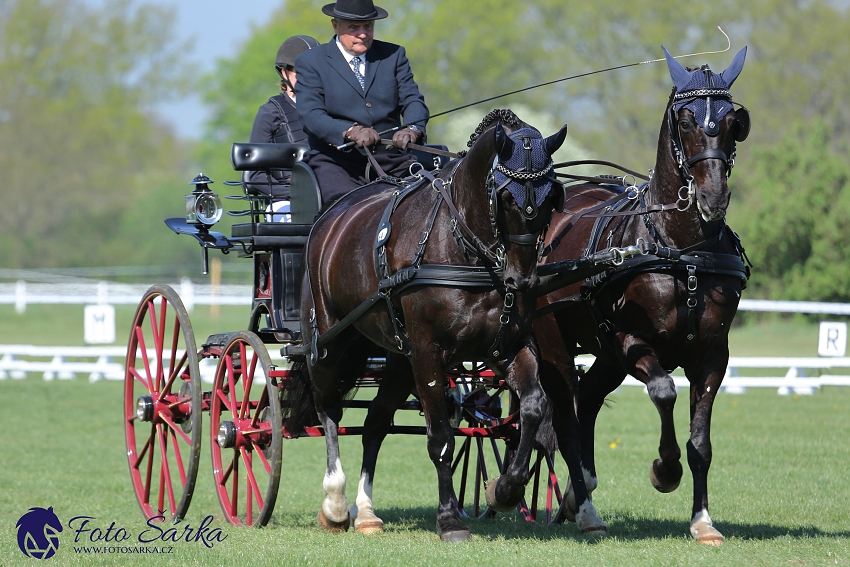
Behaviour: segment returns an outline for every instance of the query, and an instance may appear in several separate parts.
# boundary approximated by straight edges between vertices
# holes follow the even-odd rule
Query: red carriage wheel
[[[196,344],[188,314],[177,293],[168,286],[154,285],[146,292],[137,309],[130,334],[125,366],[124,411],[125,440],[132,484],[142,512],[147,519],[161,516],[175,521],[184,518],[191,501],[197,475],[201,443],[202,405],[201,382]]]
[[[263,527],[270,519],[277,494],[281,474],[282,430],[278,375],[284,372],[273,367],[265,345],[254,332],[241,331],[234,334],[223,349],[216,372],[210,406],[213,474],[217,495],[226,519],[233,524]]]
[[[466,421],[458,427],[464,434],[462,442],[457,443],[454,461],[452,467],[454,482],[459,508],[463,514],[478,518],[492,518],[497,514],[487,506],[485,496],[486,484],[495,477],[504,473],[515,456],[512,447],[517,441],[519,436],[517,399],[505,387],[489,388],[481,386],[471,386],[461,378],[454,393],[455,422]],[[562,486],[558,478],[567,479],[566,465],[558,462],[561,458],[548,451],[534,449],[530,465],[530,478],[525,495],[517,507],[517,511],[522,518],[547,524],[565,520],[560,509],[566,485]],[[509,410],[505,413],[502,406],[508,406]]]

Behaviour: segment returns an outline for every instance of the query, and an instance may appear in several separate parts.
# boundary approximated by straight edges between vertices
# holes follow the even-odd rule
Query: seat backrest
[[[263,171],[283,169],[288,170],[292,168],[294,164],[301,161],[308,150],[308,146],[302,144],[264,143],[233,143],[231,151],[231,161],[235,171]]]
[[[322,202],[318,181],[314,173],[310,167],[300,161],[293,164],[291,172],[290,191],[290,210],[293,223],[312,224],[316,215],[321,208]]]

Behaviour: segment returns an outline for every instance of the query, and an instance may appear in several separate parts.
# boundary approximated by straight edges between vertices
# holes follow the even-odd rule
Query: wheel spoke
[[[161,303],[161,307],[158,328],[154,331],[155,345],[158,365],[155,384],[159,390],[164,375],[163,362],[166,321],[167,321],[167,308],[168,304],[163,297]]]
[[[246,525],[253,525],[253,504],[255,496],[261,510],[262,508],[262,500],[260,496],[258,486],[253,472],[252,453],[241,447],[240,451],[246,470]]]
[[[170,393],[174,382],[178,376],[182,376],[183,372],[187,365],[188,359],[188,351],[184,351],[183,355],[177,365],[173,366],[166,384],[163,385],[162,389],[159,393],[158,399],[161,401],[167,393]],[[176,352],[172,347],[172,353]],[[174,364],[173,359],[171,364]]]
[[[250,410],[250,397],[253,384],[253,378],[257,360],[256,353],[253,353],[250,365],[247,364],[247,353],[243,342],[240,346],[240,357],[242,364],[242,377],[243,397],[238,416],[241,419],[245,419],[246,415]]]
[[[150,362],[148,357],[147,348],[145,342],[144,332],[140,324],[135,328],[135,332],[138,345],[137,350],[141,353],[147,379],[147,383],[143,382],[148,392],[150,393],[154,392],[153,385],[153,380],[151,374]]]
[[[170,508],[172,511],[176,509],[176,502],[174,496],[173,485],[171,477],[168,455],[168,438],[164,430],[164,426],[159,425],[160,436],[159,434],[161,453],[161,470],[160,487],[162,491],[167,492]],[[160,501],[163,501],[165,495],[160,495]],[[160,507],[159,510],[165,510]]]
[[[271,474],[271,465],[265,456],[262,448],[256,442],[252,442],[252,446],[254,450],[253,452],[259,457],[267,473]]]
[[[160,417],[168,426],[173,435],[178,433],[184,441],[190,445],[191,445],[192,441],[190,437],[177,425],[174,422],[170,417],[161,414]],[[175,450],[179,448],[175,446]]]
[[[150,503],[151,484],[153,473],[153,459],[155,450],[154,446],[156,442],[156,425],[151,423],[151,434],[148,441],[148,445],[145,450],[147,453],[147,467],[145,481],[144,502]]]

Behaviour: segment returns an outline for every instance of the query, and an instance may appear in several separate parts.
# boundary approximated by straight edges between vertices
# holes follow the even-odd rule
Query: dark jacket
[[[271,98],[260,107],[256,116],[249,142],[254,143],[294,143],[307,144],[307,136],[303,129],[296,110],[295,102],[284,92]],[[290,171],[278,170],[272,170],[272,197],[279,199],[290,199]],[[250,189],[266,194],[269,193],[268,179],[265,172],[250,172],[247,176],[247,181],[251,184]]]
[[[295,60],[299,78],[296,87],[298,102],[297,110],[312,149],[333,154],[337,145],[343,144],[343,133],[355,123],[373,128],[379,132],[402,125],[402,116],[405,124],[415,124],[424,132],[428,116],[428,110],[416,83],[403,47],[398,45],[375,40],[365,55],[366,67],[365,90],[361,88],[350,66],[340,52],[335,40],[304,52]]]

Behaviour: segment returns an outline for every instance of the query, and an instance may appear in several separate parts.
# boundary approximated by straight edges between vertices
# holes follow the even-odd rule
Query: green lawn
[[[850,491],[847,484],[850,389],[828,388],[811,397],[779,396],[772,390],[751,389],[745,396],[720,395],[715,403],[713,424],[714,458],[710,479],[711,516],[728,541],[718,549],[694,543],[687,534],[692,483],[687,471],[678,491],[662,496],[648,482],[648,468],[658,449],[658,415],[640,388],[625,388],[611,396],[611,402],[599,417],[597,440],[600,485],[594,496],[599,515],[608,522],[610,534],[605,538],[582,537],[573,524],[547,526],[525,523],[512,514],[489,520],[469,520],[473,541],[455,545],[441,544],[434,532],[436,493],[435,475],[422,437],[392,436],[386,441],[379,464],[374,493],[377,511],[386,520],[386,534],[366,537],[352,532],[335,536],[321,532],[313,523],[322,495],[324,444],[321,439],[284,440],[281,488],[271,524],[262,530],[236,528],[222,523],[220,509],[212,489],[208,442],[203,443],[199,481],[186,522],[197,527],[209,514],[226,538],[211,549],[183,541],[174,544],[173,554],[154,557],[157,565],[452,565],[499,566],[518,561],[531,565],[850,565]],[[121,435],[121,383],[50,382],[32,378],[0,383],[0,566],[33,565],[17,548],[15,523],[31,506],[52,507],[65,525],[73,516],[93,516],[92,524],[104,530],[113,522],[135,536],[146,528],[131,489]],[[74,533],[66,527],[60,538],[56,565],[150,565],[151,556],[74,553]],[[360,438],[342,438],[342,454],[349,480],[348,496],[354,498],[360,458]],[[685,444],[688,429],[686,396],[681,396],[675,414],[680,443]],[[423,423],[412,411],[399,419],[405,422]],[[358,421],[362,416],[346,415],[345,420]]]

